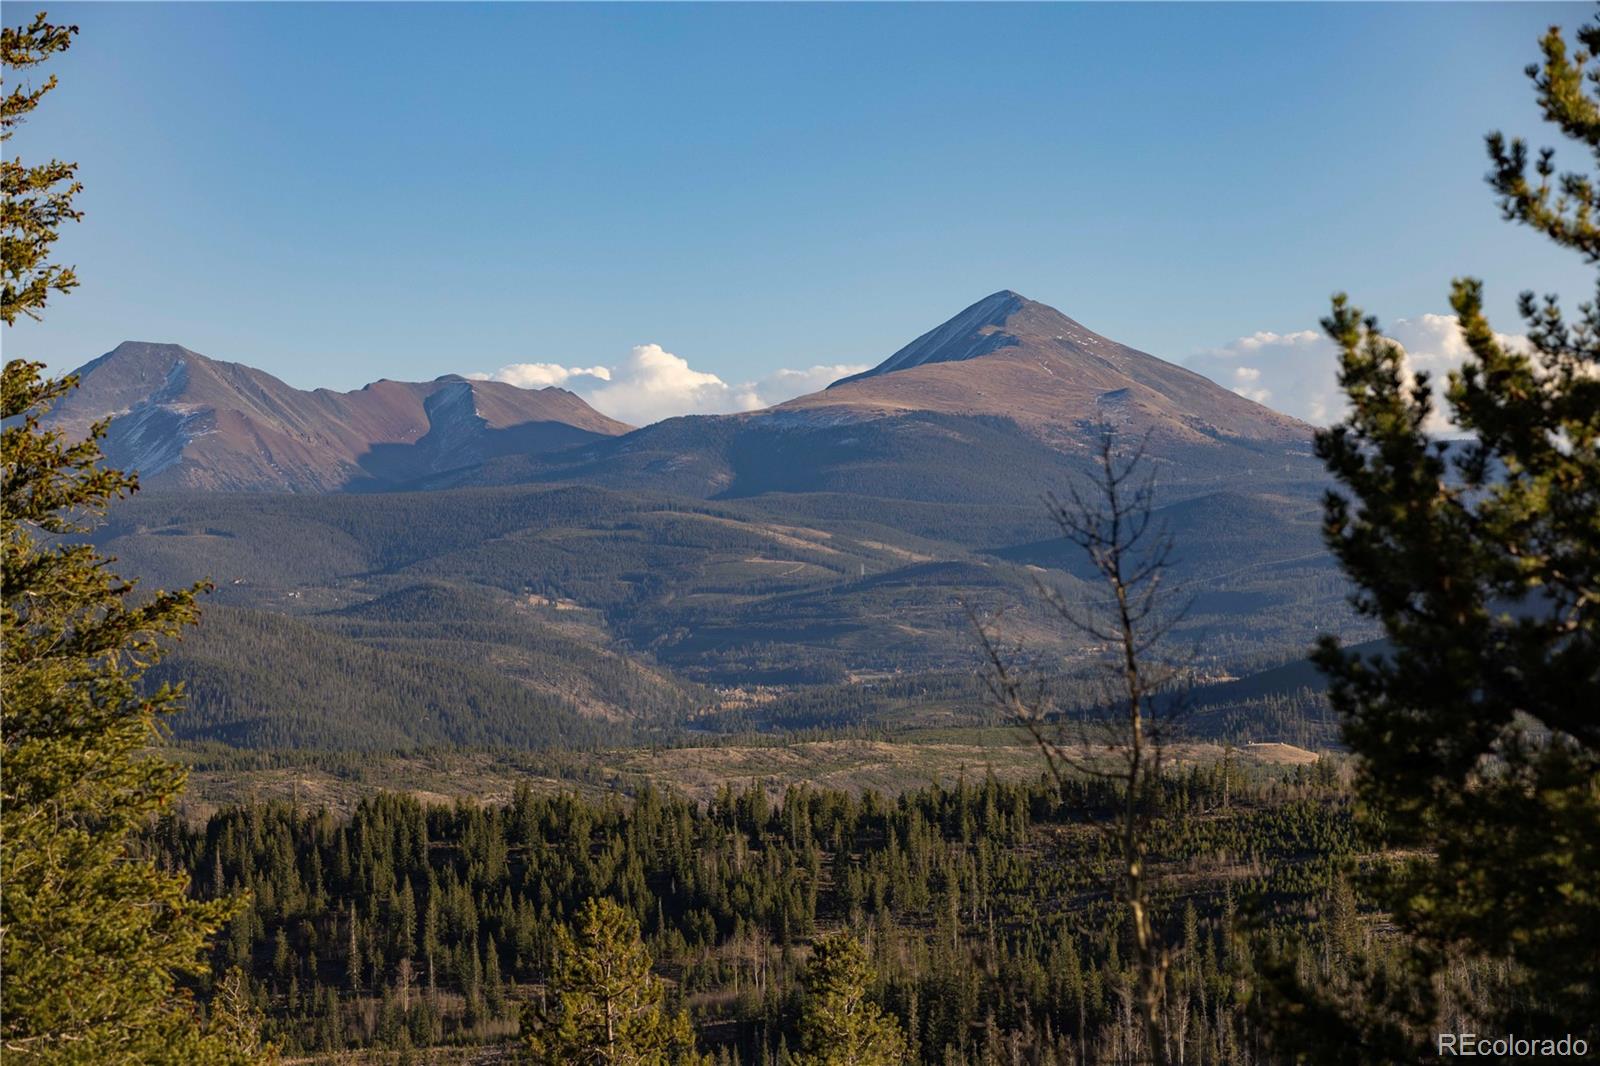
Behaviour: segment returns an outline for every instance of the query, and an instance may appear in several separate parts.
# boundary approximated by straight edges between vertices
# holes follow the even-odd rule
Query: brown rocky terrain
[[[1055,309],[1005,290],[985,298],[902,348],[872,370],[838,381],[824,390],[786,402],[779,410],[834,410],[885,415],[909,411],[1005,415],[1050,442],[1079,444],[1084,430],[1103,421],[1123,431],[1150,432],[1161,443],[1199,445],[1245,442],[1304,446],[1312,427],[1236,394],[1191,371],[1096,334]]]
[[[533,454],[624,433],[629,427],[595,411],[573,393],[555,387],[532,391],[504,383],[449,377],[418,383],[381,380],[351,392],[297,389],[260,370],[203,356],[178,345],[126,342],[77,371],[80,385],[55,407],[48,423],[81,437],[95,420],[111,419],[105,450],[113,466],[138,471],[146,487],[306,492],[392,485],[510,453]]]

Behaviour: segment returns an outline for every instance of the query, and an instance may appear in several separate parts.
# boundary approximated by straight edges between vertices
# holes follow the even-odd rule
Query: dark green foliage
[[[469,643],[436,638],[425,641],[362,641],[343,634],[342,627],[260,611],[216,607],[208,611],[206,628],[181,646],[151,675],[154,680],[181,682],[189,689],[192,711],[174,724],[178,738],[220,740],[237,746],[355,750],[391,750],[443,745],[519,748],[587,748],[601,742],[624,743],[636,736],[630,727],[587,718],[552,685],[541,691],[484,662]],[[586,660],[576,657],[562,675],[583,669]],[[657,709],[641,698],[640,711]]]
[[[563,603],[550,610],[547,598],[534,595],[519,597],[489,589],[431,581],[405,587],[370,601],[313,618],[315,624],[371,646],[459,663],[469,662],[486,666],[535,690],[594,713],[628,718],[633,724],[656,725],[682,718],[704,704],[705,694],[694,686],[678,681],[643,655],[607,641],[591,626],[566,622],[574,612]]]
[[[885,1014],[869,996],[875,977],[865,947],[858,940],[844,933],[818,939],[804,975],[806,1002],[801,1017],[799,1066],[899,1066],[909,1059],[909,1048],[897,1020]]]
[[[186,896],[187,878],[130,853],[132,839],[183,790],[183,770],[148,753],[162,717],[178,709],[181,691],[166,686],[140,691],[141,675],[160,655],[160,642],[195,622],[198,587],[138,597],[92,547],[61,542],[138,485],[134,477],[101,466],[102,421],[80,442],[40,427],[43,416],[76,382],[43,378],[42,365],[14,358],[0,376],[0,756],[0,973],[0,1042],[9,1063],[242,1063],[259,1057],[253,1015],[223,995],[207,1024],[180,980],[204,974],[201,951],[237,902],[222,896],[204,904]],[[51,291],[67,292],[77,283],[72,269],[47,261],[62,222],[77,220],[75,165],[57,160],[31,167],[8,157],[0,162],[1,321],[11,326],[19,314],[38,319]],[[0,29],[0,57],[7,81],[69,47],[77,27],[52,25],[41,12],[25,26]],[[53,75],[38,87],[13,85],[0,103],[0,140],[6,141],[57,82]]]
[[[1600,305],[1584,304],[1577,324],[1566,323],[1554,298],[1521,297],[1528,344],[1501,342],[1483,316],[1481,283],[1460,278],[1451,297],[1470,355],[1445,389],[1451,419],[1470,438],[1456,449],[1429,437],[1435,406],[1425,374],[1410,380],[1401,349],[1340,295],[1323,325],[1341,349],[1340,381],[1352,409],[1343,423],[1318,435],[1317,450],[1345,490],[1327,496],[1325,529],[1330,547],[1357,587],[1355,607],[1382,625],[1388,643],[1377,654],[1356,654],[1327,637],[1317,655],[1357,764],[1361,797],[1387,828],[1387,843],[1406,852],[1382,880],[1381,898],[1404,935],[1390,947],[1395,973],[1289,995],[1277,1005],[1289,1045],[1328,1061],[1389,1061],[1423,1052],[1461,990],[1455,970],[1464,958],[1500,968],[1495,992],[1474,1015],[1479,1025],[1499,1032],[1558,1033],[1600,1014],[1600,820],[1600,337]],[[1554,183],[1553,151],[1543,153],[1530,181],[1525,144],[1489,137],[1493,185],[1506,215],[1597,261],[1596,189],[1590,176],[1567,174]],[[1546,117],[1591,154],[1600,143],[1599,22],[1579,32],[1585,49],[1569,56],[1559,29],[1543,38],[1544,63],[1529,68]]]
[[[632,915],[609,899],[590,899],[578,911],[575,935],[558,926],[554,940],[551,971],[541,998],[544,1005],[527,1009],[523,1018],[524,1039],[532,1062],[546,1066],[695,1066],[705,1060],[697,1052],[687,1015],[664,1008],[664,983],[651,972],[651,959],[640,938],[639,925]]]
[[[891,798],[798,788],[777,799],[756,788],[726,788],[704,807],[653,791],[598,801],[518,790],[507,806],[427,806],[390,794],[362,802],[348,819],[277,803],[229,809],[197,829],[164,822],[150,846],[191,873],[200,890],[249,888],[254,903],[217,948],[216,968],[247,967],[251,994],[269,1010],[269,1034],[291,1051],[381,1045],[413,1032],[416,1044],[501,1039],[513,1012],[549,980],[560,927],[576,924],[589,900],[611,899],[639,924],[656,974],[669,980],[666,1006],[692,1010],[703,1045],[756,1063],[782,1046],[800,1052],[806,943],[847,925],[870,947],[873,999],[905,1034],[918,1063],[983,1063],[989,1046],[1027,1050],[1026,1062],[1063,1062],[1082,1051],[1113,1060],[1129,1036],[1118,999],[1130,978],[1128,936],[1104,887],[1110,855],[1095,824],[1118,804],[1114,789],[1101,782],[1004,784],[987,778]],[[1243,1015],[1244,989],[1234,978],[1233,914],[1247,898],[1281,936],[1302,926],[1336,890],[1341,864],[1366,852],[1335,774],[1317,767],[1251,778],[1212,766],[1172,775],[1151,849],[1152,860],[1186,872],[1153,901],[1155,915],[1179,953],[1169,990],[1188,1017],[1186,1061],[1218,1062],[1255,1039]],[[504,1008],[494,1006],[489,983],[491,953],[504,983]],[[1352,915],[1357,933],[1371,935],[1367,918]]]
[[[83,187],[76,179],[77,164],[54,159],[29,167],[18,157],[0,158],[0,197],[3,201],[3,213],[0,217],[0,274],[4,274],[0,295],[0,321],[12,325],[21,314],[38,320],[51,292],[68,292],[78,284],[74,269],[47,261],[51,247],[58,237],[61,224],[82,218],[72,202]],[[58,83],[54,74],[39,85],[15,85],[16,74],[46,61],[68,48],[79,27],[53,25],[42,11],[28,24],[0,29],[0,60],[7,81],[13,84],[0,101],[0,142],[9,141],[17,128]]]
[[[1517,137],[1508,144],[1503,134],[1496,131],[1486,137],[1493,166],[1489,181],[1499,195],[1503,216],[1545,233],[1558,245],[1576,250],[1590,263],[1600,262],[1600,195],[1592,175],[1576,171],[1556,175],[1553,149],[1543,149],[1530,177],[1526,142]],[[1600,24],[1581,27],[1576,34],[1582,49],[1569,57],[1566,42],[1560,28],[1552,26],[1540,42],[1544,62],[1525,68],[1534,83],[1544,119],[1557,125],[1565,135],[1593,150],[1600,141],[1600,104],[1595,95],[1595,68],[1590,64],[1600,52]]]
[[[160,654],[159,643],[195,621],[197,588],[137,597],[92,548],[58,539],[136,485],[132,478],[99,466],[98,424],[87,440],[71,443],[39,426],[39,415],[74,382],[43,380],[38,363],[8,362],[0,385],[3,475],[0,675],[0,759],[5,764],[0,809],[0,963],[4,972],[0,1033],[7,1061],[51,1063],[188,1063],[248,1061],[255,1039],[222,1017],[208,1028],[179,980],[204,973],[201,952],[237,902],[222,896],[205,903],[187,897],[188,877],[129,853],[132,839],[182,791],[181,768],[148,754],[160,718],[180,708],[181,691],[167,686],[140,691],[141,674]]]

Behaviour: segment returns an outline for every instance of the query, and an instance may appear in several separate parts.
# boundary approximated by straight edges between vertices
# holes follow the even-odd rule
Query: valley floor
[[[933,783],[950,786],[961,780],[980,781],[990,774],[1003,781],[1022,782],[1037,778],[1045,769],[1040,754],[1026,733],[1012,728],[982,728],[917,730],[887,739],[862,738],[731,743],[659,748],[630,748],[590,753],[560,753],[441,751],[399,755],[336,755],[308,752],[261,755],[241,752],[217,759],[189,751],[180,755],[195,765],[180,812],[185,819],[199,821],[224,806],[240,802],[281,800],[347,814],[360,800],[380,791],[405,791],[427,804],[468,800],[491,804],[506,804],[520,783],[542,792],[572,791],[595,796],[609,792],[631,793],[647,783],[704,804],[723,786],[761,784],[775,797],[796,784],[860,794],[868,789],[891,796]],[[1168,751],[1174,762],[1210,764],[1236,757],[1242,766],[1299,766],[1317,762],[1317,753],[1284,743],[1251,743],[1228,749],[1216,743],[1189,743]]]

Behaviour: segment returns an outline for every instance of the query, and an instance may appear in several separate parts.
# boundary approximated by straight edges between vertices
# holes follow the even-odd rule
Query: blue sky
[[[1452,275],[1484,276],[1500,329],[1515,331],[1514,294],[1524,287],[1584,297],[1594,277],[1575,259],[1501,220],[1483,180],[1482,134],[1495,127],[1549,141],[1522,71],[1544,26],[1587,19],[1586,5],[791,5],[95,4],[51,7],[83,32],[54,68],[63,83],[7,148],[29,160],[49,152],[80,161],[85,217],[58,245],[84,284],[52,305],[45,323],[7,330],[5,352],[69,369],[127,339],[166,341],[264,368],[299,386],[355,387],[377,377],[415,379],[529,363],[563,369],[573,383],[651,384],[663,366],[661,410],[747,406],[813,382],[778,371],[871,364],[976,299],[1005,287],[1053,305],[1099,332],[1198,369],[1304,415],[1320,350],[1309,334],[1337,288],[1389,321],[1438,326]]]

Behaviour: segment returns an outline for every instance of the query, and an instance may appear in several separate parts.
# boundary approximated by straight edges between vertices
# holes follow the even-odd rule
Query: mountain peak
[[[1058,310],[1003,289],[980,300],[908,344],[871,370],[835,382],[823,391],[786,402],[782,410],[828,409],[874,415],[912,411],[1006,417],[1051,441],[1078,440],[1082,433],[1109,421],[1133,432],[1157,431],[1176,441],[1209,446],[1228,439],[1300,444],[1309,436],[1309,427],[1231,392],[1188,370],[1094,332]]]
[[[214,360],[176,344],[126,341],[76,371],[80,385],[54,404],[45,423],[77,437],[102,418],[112,420],[103,450],[114,467],[142,472],[149,484],[189,489],[324,491],[357,485],[377,486],[403,483],[446,466],[471,464],[499,454],[548,451],[626,432],[630,427],[601,415],[572,394],[539,392],[447,374],[431,382],[378,381],[354,392],[297,389],[267,373],[242,364]]]
[[[121,342],[100,358],[127,358],[157,353],[164,353],[194,355],[198,354],[180,344],[172,342],[153,342],[128,339]]]
[[[176,343],[124,340],[109,351],[74,371],[81,376],[97,369],[115,367],[124,367],[135,364],[144,365],[159,363],[166,365],[187,357],[202,358],[198,354]]]
[[[835,388],[849,382],[934,363],[967,361],[1018,343],[1017,331],[1006,328],[1018,316],[1033,313],[1043,313],[1076,327],[1076,323],[1047,306],[1028,299],[1013,290],[1005,289],[994,293],[971,305],[944,323],[914,340],[873,369],[834,382],[829,388]]]

